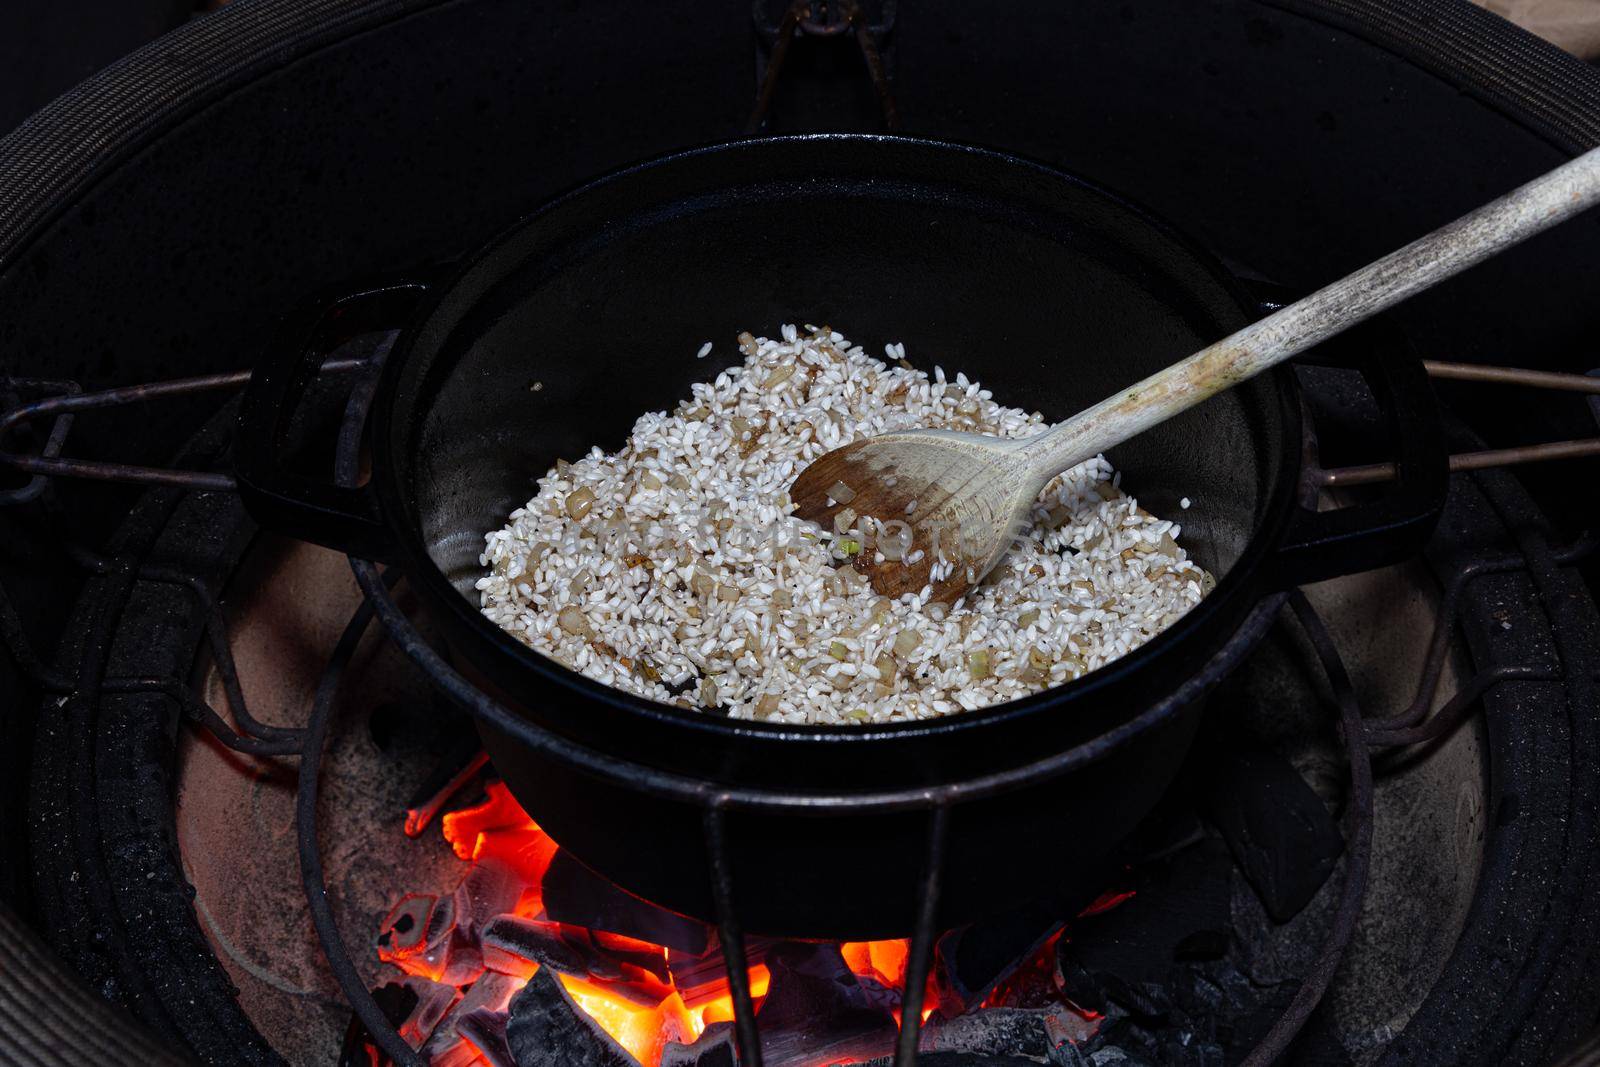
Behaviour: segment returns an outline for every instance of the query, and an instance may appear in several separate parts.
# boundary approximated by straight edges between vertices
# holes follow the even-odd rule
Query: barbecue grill
[[[307,300],[399,277],[432,277],[519,217],[601,173],[737,135],[876,131],[986,145],[1085,176],[1175,222],[1262,301],[1305,291],[1593,144],[1600,132],[1600,74],[1466,3],[1275,2],[990,7],[945,1],[530,9],[493,2],[240,3],[197,18],[64,96],[0,143],[0,326],[6,381],[0,623],[6,645],[5,926],[0,1057],[27,1063],[127,1058],[269,1063],[881,1063],[1546,1063],[1582,1042],[1600,1014],[1595,749],[1600,740],[1593,482],[1592,217],[1551,233],[1383,317],[1430,369],[1454,473],[1427,548],[1397,566],[1260,597],[1233,640],[1169,688],[1208,695],[1205,721],[1173,788],[1080,889],[941,924],[940,903],[971,875],[946,863],[950,798],[931,788],[898,795],[918,865],[899,926],[873,942],[767,937],[727,847],[747,796],[705,779],[651,783],[699,812],[708,915],[668,909],[600,876],[519,808],[477,746],[474,721],[506,722],[503,697],[451,656],[403,572],[261,532],[233,491],[239,392],[285,317]],[[1344,367],[1299,370],[1308,493],[1358,504],[1395,461],[1381,390]],[[355,477],[373,376],[394,338],[387,328],[338,339],[285,436],[293,463],[341,454],[343,477]],[[627,776],[634,766],[548,732],[548,753],[587,774]],[[1062,867],[1082,829],[1064,822],[1030,841],[1044,867]],[[874,893],[841,870],[840,894]]]

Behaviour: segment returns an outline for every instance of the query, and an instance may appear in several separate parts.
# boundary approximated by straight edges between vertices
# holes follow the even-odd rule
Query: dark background
[[[52,0],[9,0],[0,6],[0,135],[11,130],[23,119],[72,86],[151,39],[185,22],[203,0],[92,0],[65,4]]]

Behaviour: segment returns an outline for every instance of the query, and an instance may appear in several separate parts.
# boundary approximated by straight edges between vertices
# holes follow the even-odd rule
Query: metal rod
[[[1452,732],[1467,718],[1472,707],[1490,687],[1509,680],[1550,681],[1557,677],[1553,672],[1525,665],[1507,664],[1481,671],[1462,687],[1435,714],[1418,724],[1394,729],[1366,729],[1367,742],[1374,747],[1404,747],[1431,741]]]
[[[752,136],[759,132],[767,116],[787,54],[801,20],[809,15],[809,0],[795,0],[785,12],[779,25],[765,74],[754,107],[745,127],[745,134]]]
[[[1449,457],[1449,470],[1453,473],[1466,472],[1529,463],[1600,456],[1600,437],[1454,454]],[[1322,470],[1314,473],[1313,479],[1320,487],[1343,487],[1392,481],[1396,475],[1394,463],[1371,464]]]
[[[256,756],[285,756],[300,754],[302,742],[300,736],[261,738],[236,732],[207,702],[197,697],[189,687],[171,678],[143,677],[108,677],[96,688],[105,693],[129,693],[156,692],[168,697],[178,704],[188,718],[232,750]]]
[[[1521,368],[1430,360],[1424,360],[1423,365],[1428,375],[1439,379],[1515,385],[1533,388],[1593,394],[1600,394],[1600,377],[1579,374],[1552,372]]]
[[[331,908],[321,862],[316,817],[321,760],[328,727],[342,675],[374,615],[372,605],[364,600],[348,623],[323,674],[314,697],[300,768],[296,798],[296,827],[302,886],[319,941],[342,992],[380,1050],[401,1067],[427,1067],[426,1062],[400,1035],[371,994],[348,953]]]
[[[1419,683],[1412,701],[1406,709],[1391,715],[1363,719],[1370,742],[1379,734],[1414,727],[1423,721],[1429,713],[1441,679],[1451,636],[1460,610],[1461,599],[1467,586],[1481,577],[1525,569],[1528,565],[1527,557],[1519,553],[1470,562],[1458,569],[1447,585],[1439,607]],[[1582,535],[1552,553],[1552,560],[1558,565],[1564,566],[1579,562],[1600,546],[1600,535],[1591,532]]]
[[[843,0],[842,9],[845,13],[847,23],[854,26],[857,41],[877,96],[886,129],[892,131],[899,126],[898,108],[888,78],[881,54],[870,28],[866,14],[855,0]]]
[[[36,473],[25,485],[17,489],[0,492],[0,506],[11,506],[30,502],[42,495],[48,483],[47,476]],[[46,458],[55,458],[62,451],[75,417],[69,413],[63,413],[55,418],[40,454]],[[11,379],[10,384],[14,387],[31,389],[70,395],[82,392],[77,382],[30,379]]]
[[[726,797],[717,797],[706,808],[703,822],[719,935],[733,1004],[738,1061],[741,1067],[762,1067],[762,1052],[755,1010],[750,990],[748,965],[743,934],[734,909],[731,872],[728,862],[725,823]]]
[[[36,475],[177,488],[199,491],[234,491],[238,486],[230,475],[212,472],[179,470],[109,462],[66,458],[58,455],[65,438],[65,426],[58,423],[41,455],[27,455],[0,448],[0,465]],[[243,386],[252,376],[250,369],[51,397],[20,406],[0,416],[0,443],[18,425],[36,418],[112,408],[166,398],[198,394]],[[346,358],[325,361],[319,373],[335,373],[369,367],[371,360]]]
[[[1295,589],[1288,601],[1318,656],[1339,708],[1341,733],[1346,747],[1351,779],[1349,803],[1346,810],[1347,849],[1343,884],[1332,925],[1317,957],[1285,1011],[1259,1043],[1242,1062],[1240,1067],[1267,1067],[1278,1059],[1293,1041],[1322,1000],[1344,956],[1361,913],[1370,861],[1373,813],[1372,771],[1359,704],[1349,677],[1330,634],[1302,592]]]
[[[1472,562],[1458,569],[1448,584],[1439,606],[1419,682],[1412,701],[1404,710],[1389,716],[1366,719],[1364,723],[1370,740],[1376,732],[1414,726],[1427,716],[1438,689],[1459,610],[1460,601],[1466,587],[1478,578],[1489,574],[1504,573],[1524,567],[1527,562],[1520,556],[1505,556],[1499,558]]]
[[[917,1061],[922,1007],[937,934],[935,926],[945,863],[946,842],[948,837],[948,806],[935,802],[930,811],[923,877],[914,930],[909,951],[904,987],[902,993],[900,1028],[893,1067],[914,1067]]]

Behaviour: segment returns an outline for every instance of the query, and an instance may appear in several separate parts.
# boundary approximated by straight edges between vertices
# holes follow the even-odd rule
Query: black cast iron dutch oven
[[[667,706],[598,685],[528,648],[480,616],[475,588],[484,533],[499,528],[556,459],[620,445],[638,414],[669,407],[730,360],[738,330],[775,331],[782,322],[828,322],[871,350],[902,340],[916,364],[964,370],[1000,400],[1060,419],[1244,324],[1260,310],[1219,263],[1144,212],[1080,179],[987,150],[903,138],[823,135],[740,142],[672,156],[615,174],[567,195],[506,232],[440,285],[395,284],[320,306],[288,323],[280,349],[258,369],[246,398],[237,466],[247,505],[265,526],[398,566],[465,664],[511,713],[480,728],[496,769],[533,817],[575,856],[633,893],[698,918],[714,915],[702,807],[720,789],[782,802],[730,807],[721,826],[739,915],[752,933],[858,939],[902,934],[912,927],[928,844],[924,798],[947,806],[939,920],[945,926],[1038,897],[1089,888],[1098,863],[1162,795],[1190,744],[1200,705],[1173,692],[1221,656],[1261,597],[1283,587],[1392,562],[1420,548],[1442,503],[1446,473],[1421,367],[1362,333],[1345,339],[1383,408],[1400,477],[1379,499],[1328,513],[1301,508],[1302,430],[1294,372],[1280,367],[1122,445],[1109,457],[1148,509],[1175,517],[1184,496],[1182,544],[1219,579],[1213,593],[1171,629],[1113,664],[1031,698],[934,721],[857,728],[792,726],[743,721]],[[334,336],[403,326],[383,368],[370,413],[371,482],[342,489],[288,473],[278,449],[293,410]],[[704,790],[645,788],[659,774]],[[707,338],[723,359],[694,358]],[[854,800],[899,792],[900,804]],[[982,779],[993,787],[940,791]],[[551,734],[579,761],[551,749]]]

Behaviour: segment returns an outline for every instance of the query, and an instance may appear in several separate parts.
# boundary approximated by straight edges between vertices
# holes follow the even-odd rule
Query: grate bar
[[[938,932],[936,926],[939,897],[944,874],[949,812],[947,804],[934,802],[930,810],[924,870],[915,926],[909,951],[901,1005],[901,1022],[893,1067],[916,1067],[922,1008]]]
[[[1263,1038],[1242,1062],[1240,1067],[1270,1067],[1285,1052],[1322,1001],[1354,934],[1364,901],[1370,859],[1373,822],[1373,785],[1370,753],[1362,726],[1362,715],[1354,688],[1333,639],[1303,593],[1298,589],[1289,595],[1289,606],[1315,650],[1339,707],[1339,728],[1346,747],[1351,779],[1349,803],[1345,815],[1347,846],[1344,880],[1334,918],[1321,950],[1287,1008]]]
[[[740,1067],[762,1067],[762,1052],[755,1009],[750,989],[748,965],[743,931],[735,912],[731,870],[729,865],[725,821],[727,800],[719,795],[705,810],[703,823],[720,941],[735,1015],[735,1035]]]

